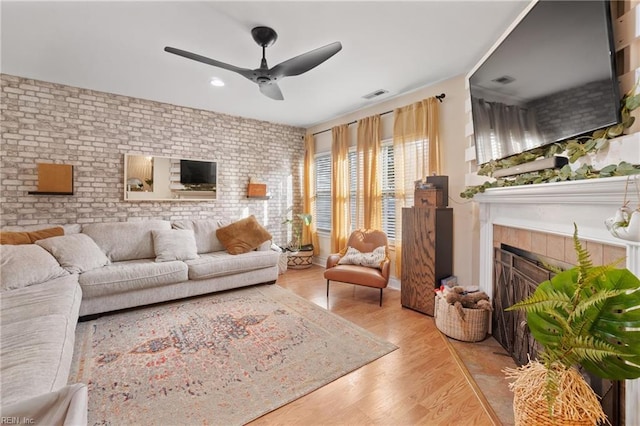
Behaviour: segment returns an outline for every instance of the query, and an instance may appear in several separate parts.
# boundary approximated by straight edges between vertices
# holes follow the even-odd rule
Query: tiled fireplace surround
[[[594,264],[605,264],[626,256],[626,267],[637,276],[640,276],[640,243],[626,241],[613,237],[604,226],[604,220],[613,215],[622,204],[625,195],[626,177],[610,178],[491,189],[482,194],[476,195],[475,199],[479,204],[480,232],[480,288],[492,297],[493,279],[493,247],[498,246],[502,243],[573,264],[576,263],[572,240],[574,221],[577,225],[579,236],[591,254]],[[633,425],[640,424],[640,379],[626,382],[625,418],[626,424]],[[632,181],[626,198],[630,200],[630,207],[638,207],[640,203]]]

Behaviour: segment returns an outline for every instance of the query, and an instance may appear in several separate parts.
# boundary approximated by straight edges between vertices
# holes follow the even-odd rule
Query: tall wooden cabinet
[[[401,305],[429,315],[434,315],[435,289],[440,287],[440,280],[453,274],[453,208],[435,207],[412,207],[402,209],[402,255],[401,278]]]

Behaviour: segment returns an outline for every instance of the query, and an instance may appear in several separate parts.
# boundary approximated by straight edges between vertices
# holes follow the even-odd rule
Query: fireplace
[[[573,265],[564,262],[504,244],[494,248],[494,263],[492,332],[493,336],[505,349],[512,357],[518,365],[526,364],[530,359],[536,359],[542,348],[529,332],[526,315],[523,311],[515,311],[505,312],[505,309],[533,294],[539,283],[551,279],[555,273],[548,269],[548,265],[561,270],[570,269]],[[584,370],[580,371],[600,399],[603,410],[612,426],[625,425],[624,410],[624,382],[602,379]]]
[[[624,201],[626,177],[612,177],[612,178],[542,184],[490,189],[474,198],[479,204],[479,287],[493,299],[499,295],[494,293],[494,247],[500,248],[501,243],[554,258],[574,265],[576,261],[572,243],[573,224],[577,224],[580,239],[586,243],[586,247],[595,256],[594,263],[606,264],[626,255],[626,266],[635,276],[640,276],[640,243],[621,240],[611,236],[604,226],[604,220],[613,215]],[[640,425],[640,380],[625,381],[624,410],[623,417],[628,425]],[[535,349],[535,344],[523,337],[517,344]],[[637,195],[629,193],[627,197],[632,205],[640,203]]]

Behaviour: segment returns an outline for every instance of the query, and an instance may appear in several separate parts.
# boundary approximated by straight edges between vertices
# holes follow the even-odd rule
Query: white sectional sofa
[[[280,253],[270,249],[271,241],[239,241],[244,249],[258,247],[240,254],[230,254],[215,234],[222,224],[213,220],[189,220],[172,222],[160,220],[146,220],[135,222],[114,222],[65,227],[65,235],[38,240],[34,244],[1,246],[0,345],[1,416],[18,419],[32,419],[35,424],[86,424],[87,388],[82,384],[67,384],[73,352],[75,328],[79,317],[99,314],[122,309],[262,283],[274,283],[277,278]],[[227,234],[236,232],[231,225]]]

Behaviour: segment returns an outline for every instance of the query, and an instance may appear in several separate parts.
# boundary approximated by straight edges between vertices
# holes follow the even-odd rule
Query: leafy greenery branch
[[[292,224],[293,240],[288,244],[287,248],[292,251],[296,251],[301,249],[302,245],[302,234],[303,226],[310,226],[312,219],[312,215],[308,213],[298,213],[295,218],[285,219],[281,224]]]
[[[571,165],[580,158],[592,152],[598,152],[608,147],[610,139],[615,138],[623,134],[624,130],[629,128],[634,124],[635,118],[631,115],[632,111],[640,107],[640,94],[634,94],[640,82],[636,84],[621,100],[621,114],[622,122],[613,126],[595,131],[590,135],[555,143],[506,158],[485,163],[478,169],[478,175],[492,177],[495,171],[533,161],[541,157],[548,158],[564,152],[568,155]],[[560,169],[548,169],[540,171],[521,174],[516,176],[501,178],[478,185],[468,187],[459,195],[463,198],[472,198],[478,193],[483,193],[486,189],[493,188],[564,181],[640,174],[640,165],[634,165],[624,162],[608,165],[600,170],[595,170],[592,166],[584,164],[574,172],[568,164]]]

